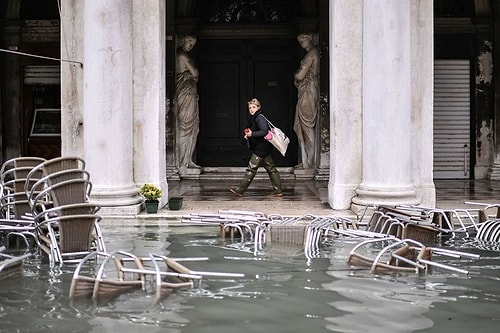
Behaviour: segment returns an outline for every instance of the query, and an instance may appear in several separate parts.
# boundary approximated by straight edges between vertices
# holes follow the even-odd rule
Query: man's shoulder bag
[[[268,122],[270,129],[268,133],[265,137],[265,139],[269,141],[283,156],[285,156],[290,140],[282,130],[272,124],[265,116],[261,114],[262,117]]]

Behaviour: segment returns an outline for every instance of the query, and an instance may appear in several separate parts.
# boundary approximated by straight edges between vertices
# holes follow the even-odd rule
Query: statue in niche
[[[194,168],[199,169],[200,167],[194,163],[193,157],[199,131],[199,111],[197,85],[199,72],[192,59],[189,53],[193,49],[198,39],[192,35],[186,35],[181,38],[177,49],[176,58],[176,90],[175,94],[177,129],[177,143],[179,167],[184,168]]]
[[[306,50],[306,54],[301,61],[299,69],[294,73],[294,83],[298,90],[298,96],[294,124],[294,130],[297,136],[301,152],[301,159],[302,163],[297,166],[298,169],[311,169],[315,167],[316,135],[316,126],[319,107],[320,92],[319,87],[319,69],[320,61],[319,52],[317,48],[317,34],[307,33],[307,34],[298,34],[297,39],[302,48]]]
[[[476,160],[478,166],[490,166],[492,153],[491,154],[492,148],[492,139],[490,129],[492,125],[488,126],[487,121],[483,120],[481,124],[481,127],[478,132],[477,143],[477,153]]]

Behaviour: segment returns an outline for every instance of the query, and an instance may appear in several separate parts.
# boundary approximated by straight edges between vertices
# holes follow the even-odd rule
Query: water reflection
[[[327,327],[332,331],[341,332],[413,332],[420,329],[432,327],[433,321],[423,316],[434,302],[442,302],[439,291],[426,288],[425,278],[413,277],[363,276],[348,276],[343,272],[329,272],[329,275],[339,280],[323,285],[326,289],[334,291],[346,299],[329,303],[337,309],[346,313],[340,317],[326,318],[329,323]]]

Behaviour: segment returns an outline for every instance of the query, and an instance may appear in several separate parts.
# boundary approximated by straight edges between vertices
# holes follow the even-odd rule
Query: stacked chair
[[[92,187],[89,174],[85,169],[85,162],[79,157],[59,157],[47,160],[39,164],[28,173],[25,184],[25,194],[32,213],[38,245],[41,251],[47,255],[51,266],[67,263],[77,263],[94,250],[105,252],[105,245],[99,225],[100,217],[97,213],[101,207],[90,202],[90,195]]]
[[[27,176],[36,166],[45,161],[45,159],[36,157],[17,157],[9,160],[3,163],[0,170],[0,191],[1,195],[0,206],[1,221],[0,226],[0,236],[8,248],[12,244],[20,245],[20,239],[28,247],[35,244],[34,223],[30,205],[26,196],[25,188],[31,186],[35,180],[41,178],[41,173],[37,172],[33,173],[31,182],[27,182]]]
[[[31,214],[31,209],[28,203],[25,192],[26,183],[27,177],[34,167],[35,167],[46,160],[42,158],[30,157],[20,157],[6,161],[2,166],[0,173],[0,185],[2,188],[2,195],[1,206],[2,218],[7,219],[21,219],[29,217]],[[41,173],[34,172],[32,175],[32,181],[41,177]]]

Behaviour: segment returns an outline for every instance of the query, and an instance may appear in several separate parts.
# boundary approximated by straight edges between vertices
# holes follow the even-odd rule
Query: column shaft
[[[166,81],[165,44],[166,40],[165,23],[165,0],[149,0],[144,2],[140,1],[133,1],[133,37],[134,41],[133,48],[133,64],[134,128],[134,178],[137,184],[154,183],[162,189],[164,195],[160,205],[167,203],[168,193],[168,188],[166,180],[166,146],[165,111]]]
[[[133,108],[132,67],[132,0],[86,0],[84,6],[84,141],[85,159],[93,181],[92,197],[104,206],[137,206],[140,201],[133,179]]]
[[[365,0],[363,8],[363,146],[362,181],[353,202],[358,205],[385,203],[416,203],[415,193],[411,181],[411,89],[410,34],[410,0]]]

